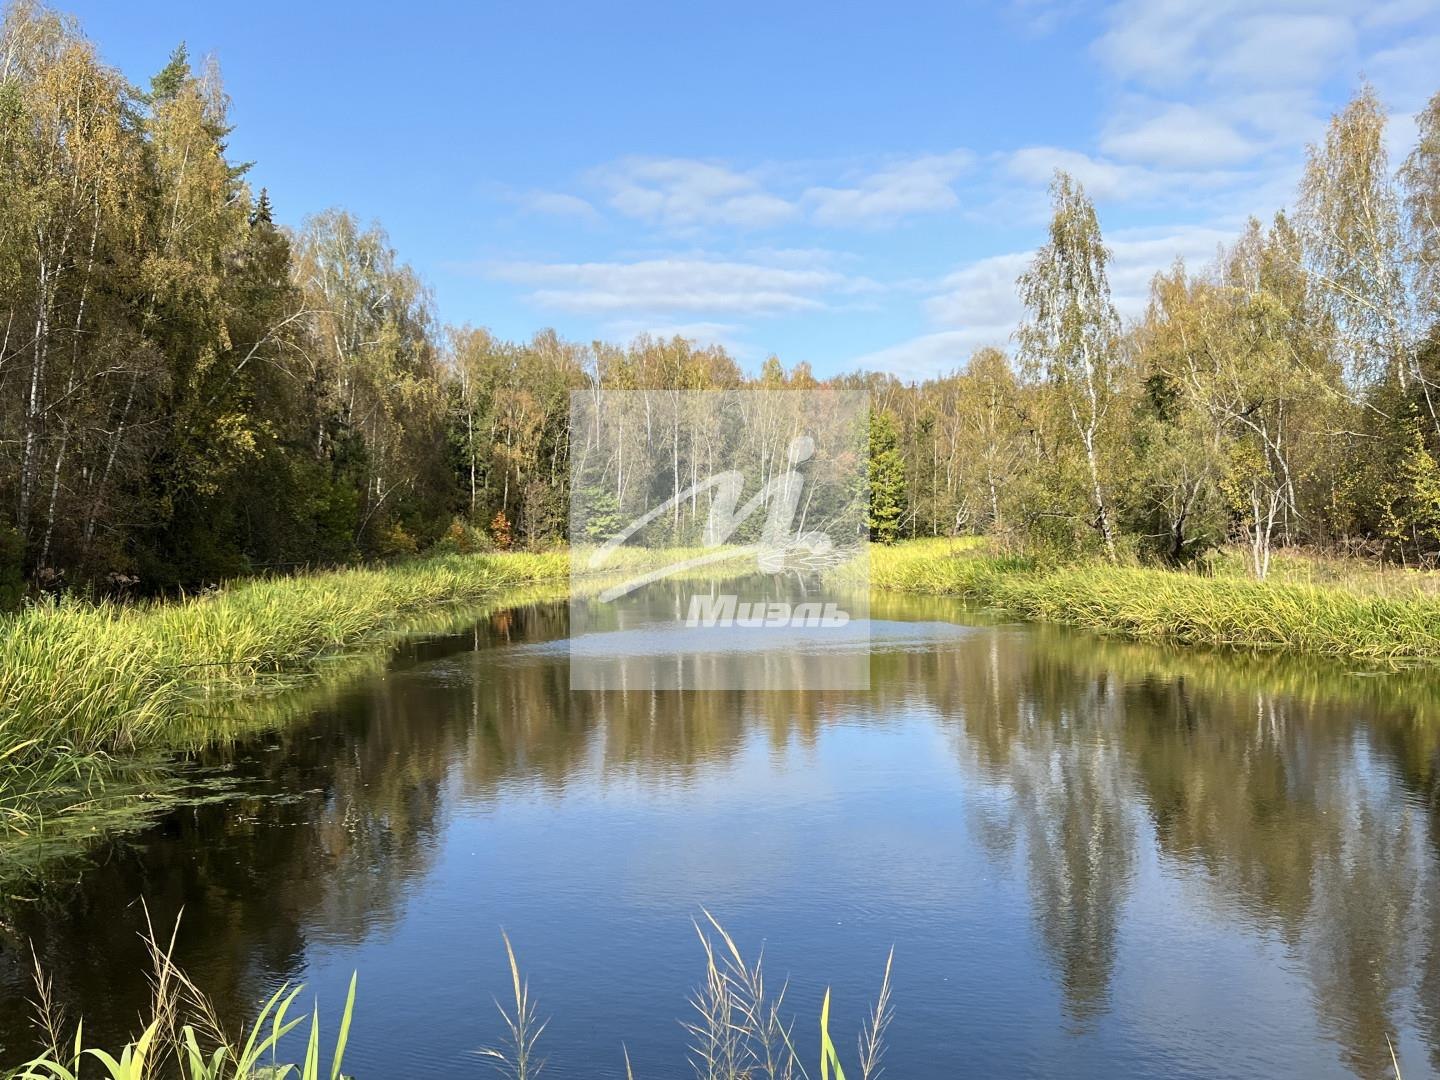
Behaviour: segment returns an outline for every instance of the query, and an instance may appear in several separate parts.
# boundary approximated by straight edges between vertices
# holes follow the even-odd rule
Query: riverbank
[[[34,605],[0,620],[0,833],[26,834],[44,825],[46,817],[95,811],[97,793],[147,755],[177,749],[196,738],[196,715],[220,714],[237,700],[291,688],[337,662],[386,644],[418,619],[449,608],[464,607],[524,586],[568,580],[569,554],[562,552],[439,556],[376,569],[354,569],[246,582],[182,601],[120,605],[67,598]]]
[[[293,686],[333,661],[393,638],[417,617],[495,597],[503,590],[569,579],[570,555],[557,552],[436,556],[376,569],[355,569],[246,582],[179,602],[121,605],[65,599],[37,604],[0,620],[0,778],[38,762],[176,746],[179,721],[247,697]],[[966,598],[1028,619],[1074,626],[1113,636],[1377,662],[1440,662],[1440,580],[1434,575],[1370,571],[1361,563],[1277,560],[1277,576],[1263,583],[1249,579],[1223,558],[1210,563],[1209,574],[1092,563],[1056,566],[990,551],[982,540],[961,537],[871,548],[871,587]]]
[[[391,566],[246,582],[179,602],[120,605],[66,599],[39,604],[0,620],[0,836],[8,862],[17,841],[42,837],[48,846],[65,832],[109,832],[192,795],[166,764],[176,752],[243,735],[279,713],[270,705],[304,698],[279,692],[342,681],[363,656],[382,660],[396,640],[412,634],[444,632],[446,618],[472,614],[485,604],[512,604],[529,587],[562,597],[569,584],[570,554],[558,552],[434,556]],[[870,578],[874,588],[960,597],[1031,620],[1069,625],[1118,638],[1313,656],[1388,668],[1423,667],[1440,661],[1440,577],[1340,561],[1279,557],[1272,581],[1246,579],[1238,559],[1222,554],[1202,573],[1097,564],[1051,565],[990,551],[981,539],[914,541],[871,550]]]
[[[1109,636],[1266,652],[1284,651],[1349,661],[1397,666],[1440,663],[1440,592],[1434,575],[1395,571],[1380,572],[1330,561],[1290,559],[1266,582],[1242,577],[1234,561],[1222,555],[1207,566],[1209,573],[1093,563],[1050,565],[1025,557],[993,553],[978,539],[916,541],[871,551],[871,587],[961,597],[1030,620],[1068,625]]]

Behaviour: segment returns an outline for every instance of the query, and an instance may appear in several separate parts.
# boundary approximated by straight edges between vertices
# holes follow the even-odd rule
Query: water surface
[[[352,970],[359,970],[359,999],[346,1070],[363,1078],[487,1076],[476,1050],[501,1038],[492,999],[507,990],[500,928],[510,933],[546,1017],[547,1077],[624,1077],[623,1042],[641,1080],[688,1075],[684,1020],[702,960],[691,919],[708,908],[749,952],[763,947],[772,985],[787,977],[801,1047],[814,1047],[819,996],[831,985],[844,1050],[895,946],[895,1016],[886,1063],[889,1077],[1387,1076],[1391,1039],[1409,1079],[1440,1068],[1440,816],[1432,690],[1424,680],[1118,645],[1071,632],[988,620],[947,601],[874,597],[869,692],[708,692],[570,691],[564,604],[530,606],[490,616],[465,633],[415,646],[281,733],[207,759],[243,781],[243,799],[174,812],[146,832],[67,866],[34,895],[8,902],[0,935],[0,1037],[10,1062],[27,1050],[25,969],[31,939],[61,994],[98,1038],[128,1032],[144,1002],[141,896],[162,926],[184,907],[176,955],[235,1020],[284,980],[304,980],[334,1014]],[[666,642],[637,629],[615,639],[614,662],[647,671]],[[835,663],[867,662],[846,645]]]

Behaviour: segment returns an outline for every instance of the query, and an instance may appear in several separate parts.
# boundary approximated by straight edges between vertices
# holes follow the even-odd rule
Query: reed
[[[289,1015],[304,986],[283,985],[262,1004],[253,1020],[236,1034],[229,1035],[213,1003],[173,960],[174,932],[166,943],[152,932],[145,939],[152,958],[152,1000],[140,1034],[116,1052],[85,1044],[83,1021],[75,1025],[73,1036],[55,1001],[49,980],[36,962],[35,1025],[46,1050],[31,1060],[0,1074],[2,1080],[78,1080],[83,1067],[97,1063],[109,1080],[150,1080],[177,1075],[189,1080],[342,1080],[341,1069],[350,1034],[357,980],[353,975],[327,1072],[324,1065],[318,1007],[311,1011],[304,1055],[299,1065],[283,1061],[284,1039],[305,1022]],[[794,1019],[782,1016],[785,987],[768,992],[762,956],[750,963],[718,921],[706,911],[696,927],[706,959],[702,981],[690,1000],[697,1015],[684,1025],[692,1037],[690,1066],[697,1080],[810,1080],[794,1038]],[[496,1004],[506,1033],[501,1047],[477,1051],[513,1080],[537,1080],[546,1062],[537,1052],[545,1026],[508,936],[502,934],[514,997],[512,1009]],[[857,1069],[860,1080],[878,1080],[891,1008],[892,951],[886,962],[880,993],[857,1038]],[[823,1080],[846,1078],[829,1026],[830,991],[826,989],[819,1019],[819,1074]],[[627,1050],[620,1052],[628,1080],[635,1080]]]
[[[564,582],[571,567],[563,552],[441,556],[379,569],[358,569],[252,581],[177,601],[123,605],[64,597],[42,601],[0,619],[0,836],[32,836],[48,821],[94,808],[108,788],[120,788],[136,760],[197,742],[195,716],[222,716],[233,702],[296,687],[358,652],[388,644],[418,620],[536,582]]]
[[[171,720],[207,698],[225,697],[274,686],[281,677],[314,670],[328,658],[359,647],[408,618],[443,606],[476,599],[508,586],[564,577],[570,570],[565,553],[447,556],[381,569],[356,569],[304,576],[253,581],[178,602],[120,605],[62,598],[34,604],[0,621],[0,762],[14,763],[60,747],[79,754],[125,750],[155,744]]]
[[[1351,579],[1335,583],[1307,583],[1293,571],[1280,580],[1258,581],[1232,575],[1101,564],[1052,565],[1030,557],[992,553],[981,544],[926,541],[872,552],[871,577],[873,587],[959,596],[1033,620],[1066,624],[1113,636],[1259,651],[1284,651],[1392,666],[1440,661],[1440,601],[1426,575],[1358,586]]]
[[[325,1068],[318,1006],[312,1009],[303,1058],[298,1065],[279,1060],[281,1042],[304,1024],[304,1018],[289,1015],[304,986],[283,985],[265,1001],[249,1026],[230,1036],[210,999],[173,960],[175,933],[164,943],[151,931],[145,939],[152,960],[150,1008],[140,1035],[114,1053],[102,1047],[86,1046],[83,1020],[75,1024],[73,1038],[64,1034],[67,1026],[48,978],[37,961],[35,967],[34,1023],[47,1049],[15,1069],[0,1073],[7,1080],[79,1080],[100,1070],[107,1080],[153,1080],[176,1076],[191,1080],[344,1080],[341,1070],[351,1028],[358,979],[352,975],[334,1047]]]

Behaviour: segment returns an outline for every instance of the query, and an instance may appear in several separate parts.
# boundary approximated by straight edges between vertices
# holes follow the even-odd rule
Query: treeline
[[[1250,223],[1235,243],[1198,271],[1177,263],[1153,279],[1149,307],[1134,325],[1123,326],[1110,297],[1105,249],[1093,206],[1070,177],[1057,173],[1048,238],[1016,285],[1028,313],[1016,336],[1016,364],[996,349],[980,350],[963,373],[918,386],[889,388],[884,399],[902,427],[905,505],[897,532],[913,535],[972,530],[1005,533],[1021,543],[1185,562],[1226,541],[1248,544],[1254,574],[1265,577],[1274,546],[1302,544],[1433,566],[1440,549],[1440,93],[1418,117],[1418,142],[1395,172],[1385,157],[1385,110],[1367,86],[1331,122],[1323,140],[1310,148],[1294,214]]]
[[[192,65],[183,48],[141,89],[104,64],[72,20],[23,0],[6,9],[0,48],[0,603],[30,589],[80,585],[157,591],[259,572],[401,554],[440,542],[454,547],[540,545],[565,539],[569,507],[569,392],[578,389],[808,388],[820,385],[803,362],[788,371],[773,357],[752,377],[720,348],[643,337],[627,346],[568,343],[547,330],[525,344],[499,341],[482,329],[441,327],[420,277],[395,254],[381,228],[328,209],[288,232],[227,150],[228,102],[214,64]],[[1419,143],[1396,174],[1385,160],[1382,106],[1364,89],[1312,150],[1295,216],[1254,225],[1208,269],[1173,268],[1157,277],[1149,310],[1137,324],[1123,327],[1109,296],[1105,252],[1093,208],[1077,184],[1058,175],[1050,238],[1018,285],[1029,312],[1014,354],[983,348],[958,373],[913,386],[877,373],[828,380],[871,392],[871,527],[875,538],[999,532],[1019,544],[1186,560],[1225,540],[1246,540],[1262,576],[1273,544],[1312,544],[1422,563],[1440,553],[1440,303],[1440,96],[1420,116]]]
[[[267,193],[253,194],[226,147],[228,102],[214,64],[193,67],[182,47],[143,90],[100,61],[72,20],[24,0],[8,7],[0,37],[0,501],[0,569],[11,592],[21,583],[135,582],[147,590],[194,584],[259,570],[391,554],[436,539],[458,504],[450,415],[464,388],[447,370],[443,336],[419,276],[397,259],[383,232],[337,210],[317,214],[296,235],[277,228]]]

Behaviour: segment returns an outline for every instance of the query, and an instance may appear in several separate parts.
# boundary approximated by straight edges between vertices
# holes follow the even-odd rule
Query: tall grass
[[[140,752],[173,748],[181,738],[193,739],[196,716],[219,712],[242,696],[291,687],[340,658],[391,638],[420,616],[496,595],[502,590],[543,581],[563,582],[570,571],[565,552],[442,556],[381,569],[358,569],[248,582],[180,601],[121,605],[67,597],[40,602],[0,619],[0,835],[34,832],[60,791],[65,811],[87,806]]]
[[[0,761],[28,758],[59,745],[79,753],[129,749],[154,743],[174,717],[208,697],[229,696],[275,682],[278,677],[313,669],[327,657],[357,647],[406,618],[441,605],[479,598],[502,587],[565,576],[570,568],[564,553],[448,556],[382,569],[359,569],[250,582],[180,602],[123,606],[65,598],[38,603],[0,621]]]
[[[328,1070],[324,1069],[319,1008],[312,1009],[302,1064],[283,1062],[284,1039],[305,1021],[289,1015],[304,986],[283,985],[263,1003],[251,1023],[232,1036],[211,1001],[173,960],[174,935],[164,944],[152,933],[145,939],[152,958],[152,1001],[139,1036],[116,1051],[85,1045],[83,1021],[71,1033],[55,1002],[45,972],[35,965],[35,1026],[46,1048],[39,1056],[0,1075],[3,1080],[77,1080],[84,1066],[97,1062],[109,1080],[151,1080],[178,1075],[187,1080],[341,1080],[342,1063],[349,1040],[357,980],[352,976]],[[762,957],[748,963],[731,936],[708,912],[696,926],[705,956],[703,979],[690,1000],[696,1014],[684,1026],[691,1036],[690,1067],[699,1080],[810,1080],[803,1051],[797,1049],[793,1018],[782,1015],[785,986],[768,991]],[[513,989],[513,1007],[497,1006],[506,1033],[501,1047],[476,1051],[512,1080],[536,1080],[546,1064],[538,1049],[545,1026],[508,936],[502,935]],[[880,992],[857,1037],[856,1075],[862,1080],[878,1080],[891,1016],[893,950],[886,962]],[[841,1056],[829,1031],[830,991],[826,989],[819,1017],[820,1080],[846,1080]],[[628,1078],[635,1079],[624,1045],[619,1050]]]
[[[0,1074],[7,1080],[79,1080],[100,1071],[109,1080],[153,1080],[176,1076],[192,1080],[343,1080],[341,1070],[352,1022],[357,979],[353,974],[327,1070],[324,1063],[318,1006],[312,1009],[303,1059],[299,1065],[279,1061],[281,1042],[304,1023],[304,1018],[289,1015],[304,986],[281,985],[260,1008],[252,1023],[231,1037],[211,1000],[173,960],[174,934],[164,943],[151,932],[145,939],[152,961],[150,1006],[140,1035],[116,1051],[86,1045],[83,1020],[75,1024],[73,1036],[66,1035],[67,1022],[53,995],[51,983],[37,961],[35,971],[34,1022],[46,1048],[40,1055],[12,1070]]]
[[[0,880],[23,876],[99,834],[134,828],[187,794],[184,783],[164,763],[167,755],[250,734],[306,714],[306,703],[384,661],[393,642],[409,636],[447,632],[490,605],[564,598],[567,586],[587,592],[628,573],[688,558],[694,551],[622,548],[600,573],[573,579],[570,552],[438,555],[379,569],[356,569],[245,582],[181,600],[123,605],[65,597],[47,600],[0,619]]]
[[[1440,662],[1440,600],[1426,585],[1397,583],[1363,589],[1350,584],[1311,584],[1290,578],[1263,582],[1239,577],[1105,564],[1051,565],[1021,556],[994,554],[973,543],[955,546],[948,542],[927,541],[874,551],[871,558],[871,580],[874,587],[960,596],[1034,620],[1062,623],[1116,636],[1262,651],[1284,650],[1348,660],[1395,665]]]

